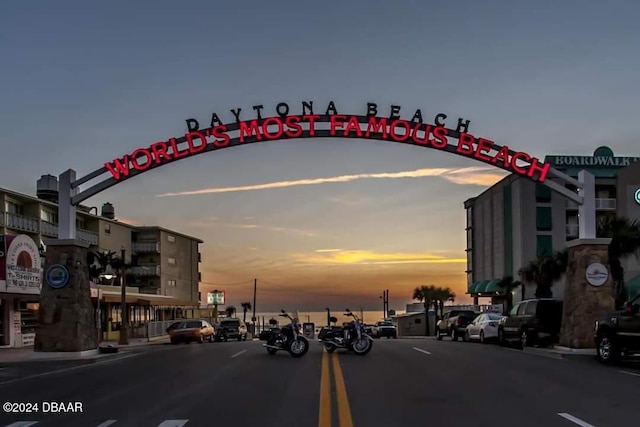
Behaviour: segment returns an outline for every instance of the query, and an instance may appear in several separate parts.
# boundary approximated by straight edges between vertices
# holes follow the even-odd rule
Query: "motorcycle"
[[[344,315],[354,319],[343,327],[329,327],[323,328],[320,332],[318,340],[330,354],[339,348],[354,352],[357,355],[364,355],[371,351],[373,344],[373,339],[366,331],[363,323],[357,316],[348,309]],[[332,316],[331,321],[338,320]]]
[[[269,331],[266,337],[267,343],[262,345],[267,349],[268,354],[275,355],[278,351],[285,350],[289,352],[292,357],[297,358],[303,357],[308,351],[309,347],[309,340],[303,335],[301,325],[297,319],[290,316],[285,310],[281,310],[280,317],[284,317],[290,319],[290,324],[282,327],[282,328]]]

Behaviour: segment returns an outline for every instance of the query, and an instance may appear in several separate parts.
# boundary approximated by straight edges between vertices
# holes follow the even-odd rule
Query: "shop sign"
[[[0,284],[0,288],[8,293],[29,294],[39,294],[41,289],[42,279],[41,259],[38,247],[31,237],[24,235],[3,235],[0,241]],[[4,244],[1,244],[3,239]]]

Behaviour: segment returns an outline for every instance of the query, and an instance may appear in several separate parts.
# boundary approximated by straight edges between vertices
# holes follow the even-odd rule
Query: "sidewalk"
[[[117,356],[129,353],[128,349],[140,348],[145,346],[165,344],[169,342],[168,336],[162,336],[149,339],[152,341],[145,338],[141,339],[129,339],[129,345],[120,345],[115,341],[104,341],[100,343],[99,347],[111,346],[119,348],[117,353],[102,353],[97,349],[78,352],[35,352],[32,347],[24,348],[14,348],[0,349],[0,364],[11,363],[52,361],[73,360],[91,360]]]

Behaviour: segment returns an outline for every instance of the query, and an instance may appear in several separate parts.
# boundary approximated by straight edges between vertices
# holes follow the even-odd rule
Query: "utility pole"
[[[255,335],[257,331],[256,324],[257,326],[256,309],[256,304],[257,284],[257,278],[254,278],[254,287],[253,302],[252,309],[253,307],[253,312],[252,321],[254,326],[253,327],[254,330],[253,333]]]
[[[126,292],[125,269],[125,250],[124,247],[121,251],[121,270],[120,274],[121,294],[121,328],[120,326],[118,345],[128,345],[128,313],[126,301]]]
[[[388,288],[385,292],[385,318],[389,317],[388,316],[389,310],[389,291]]]

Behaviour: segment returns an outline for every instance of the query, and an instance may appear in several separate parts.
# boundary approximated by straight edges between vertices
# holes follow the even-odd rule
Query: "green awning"
[[[474,294],[477,286],[477,285],[481,282],[477,281],[473,283],[468,287],[468,293],[470,294]]]
[[[627,292],[627,294],[630,301],[632,299],[640,293],[640,275],[639,275],[627,281],[626,281],[624,286]]]
[[[484,288],[483,293],[494,293],[498,292],[500,288],[499,288],[498,284],[500,283],[501,279],[493,279],[489,281],[488,282]]]
[[[478,283],[474,291],[475,294],[479,294],[484,292],[484,289],[486,285],[489,281],[487,280],[485,280]]]

